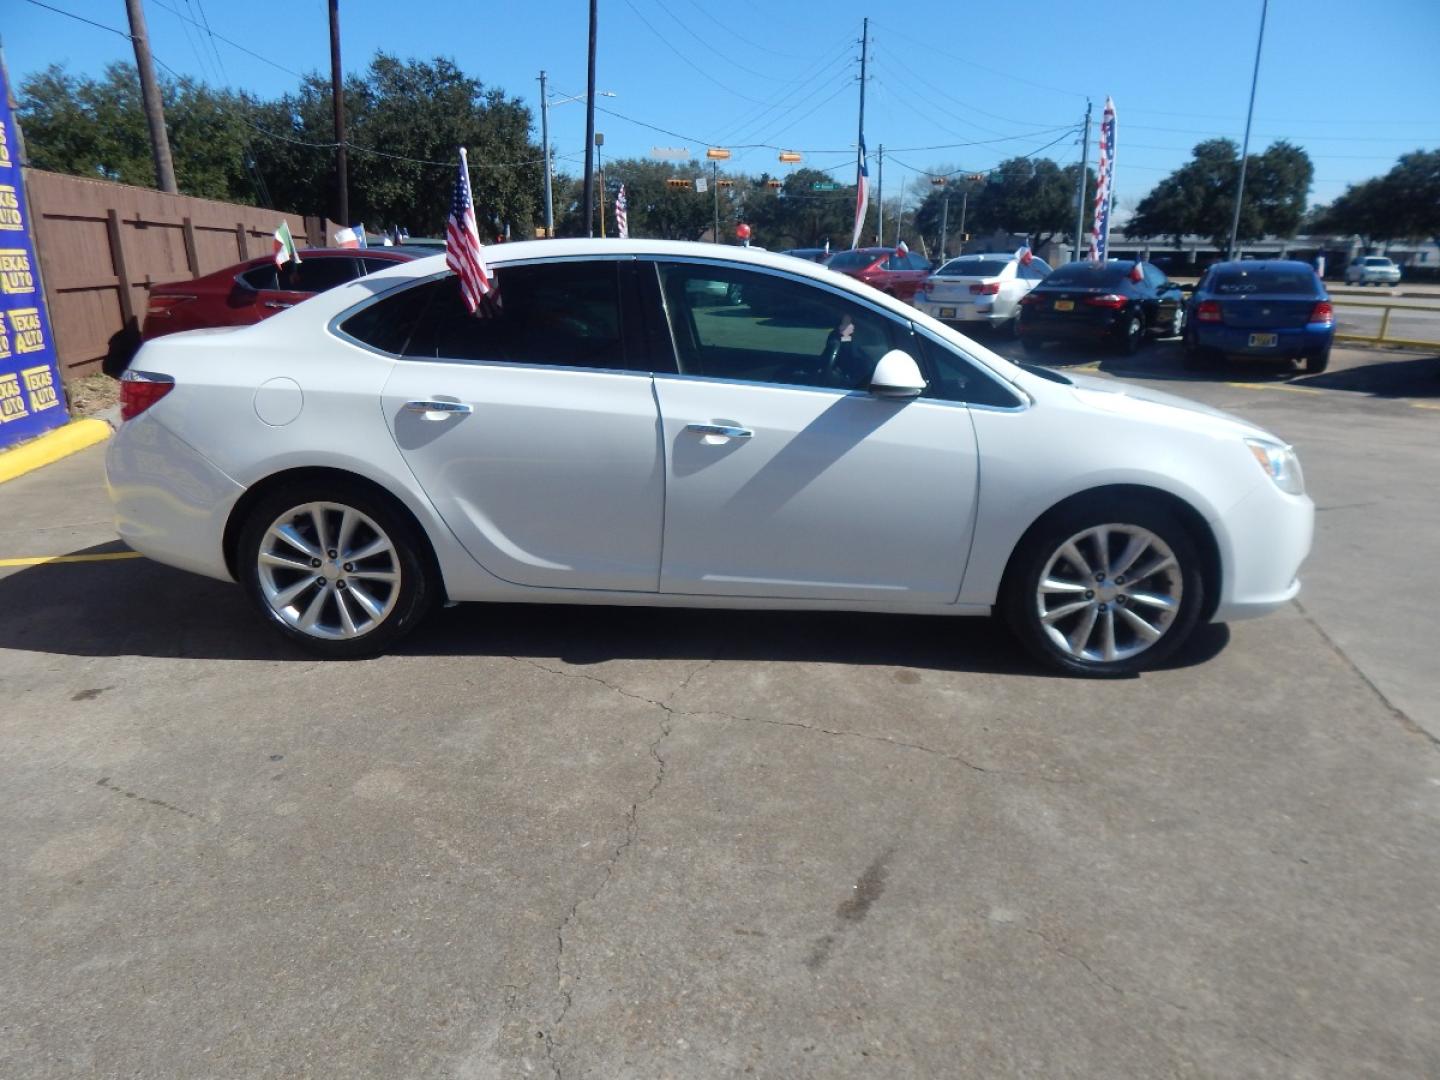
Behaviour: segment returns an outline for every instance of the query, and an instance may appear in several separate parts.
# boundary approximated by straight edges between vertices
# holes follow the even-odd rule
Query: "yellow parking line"
[[[1236,388],[1245,389],[1280,390],[1308,394],[1323,394],[1322,390],[1313,388],[1293,386],[1288,384],[1266,383],[1234,382],[1228,382],[1224,385]]]
[[[1413,407],[1432,410],[1440,410],[1440,404],[1434,403],[1413,401],[1409,402]]]
[[[32,566],[56,563],[82,563],[136,559],[143,557],[140,552],[130,551],[69,555],[9,558],[0,558],[0,567],[9,567]]]

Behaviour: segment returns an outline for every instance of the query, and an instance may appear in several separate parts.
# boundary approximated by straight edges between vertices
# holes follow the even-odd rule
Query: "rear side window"
[[[848,251],[835,254],[827,265],[832,269],[839,270],[862,270],[875,261],[876,256],[873,252],[857,251]]]
[[[449,274],[430,285],[431,296],[403,350],[405,357],[525,363],[587,368],[618,369],[625,368],[618,283],[618,264],[611,260],[501,267],[491,271],[495,290],[475,315],[467,313],[456,276]]]
[[[1392,265],[1391,259],[1386,258],[1374,257],[1367,257],[1364,261],[1365,265],[1375,267],[1388,267]]]
[[[395,292],[351,315],[338,326],[342,332],[380,351],[409,358],[508,362],[623,370],[625,363],[617,282],[618,263],[603,261],[498,267],[490,272],[496,289],[475,316],[468,313],[460,294],[458,279],[452,274]]]
[[[1059,285],[1077,287],[1112,287],[1120,285],[1128,276],[1128,267],[1122,268],[1110,265],[1094,266],[1084,263],[1071,263],[1054,270],[1045,280],[1045,285]]]
[[[1311,270],[1275,270],[1267,269],[1254,271],[1233,270],[1214,273],[1209,288],[1217,294],[1242,296],[1247,294],[1290,295],[1310,296],[1317,294],[1317,278]]]

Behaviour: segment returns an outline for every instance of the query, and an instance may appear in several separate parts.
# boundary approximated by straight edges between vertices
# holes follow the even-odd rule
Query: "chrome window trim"
[[[638,369],[619,369],[492,360],[482,360],[442,357],[414,357],[383,350],[344,331],[340,324],[371,306],[408,288],[418,288],[454,274],[447,266],[441,271],[415,278],[403,278],[394,287],[378,292],[332,316],[325,326],[328,334],[373,354],[401,362],[422,362],[519,368],[537,370],[588,371],[649,376],[649,372]],[[497,260],[492,268],[498,271],[507,267],[545,264],[605,261],[616,262],[636,261],[636,255],[595,254],[563,257],[534,257],[510,260]],[[623,300],[617,288],[617,302],[623,320]],[[367,275],[353,280],[360,281]]]

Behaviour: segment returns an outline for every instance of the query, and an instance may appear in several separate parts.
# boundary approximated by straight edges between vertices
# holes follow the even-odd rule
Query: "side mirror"
[[[906,399],[917,397],[926,389],[927,383],[923,378],[916,362],[908,353],[899,349],[892,349],[879,359],[872,376],[869,388],[870,393],[878,397]]]

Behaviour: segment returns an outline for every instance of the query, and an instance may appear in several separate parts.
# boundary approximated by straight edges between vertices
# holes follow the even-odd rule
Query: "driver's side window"
[[[866,388],[880,358],[893,346],[895,329],[889,320],[824,289],[776,276],[742,269],[674,263],[659,266],[681,373],[708,377],[845,390]]]

